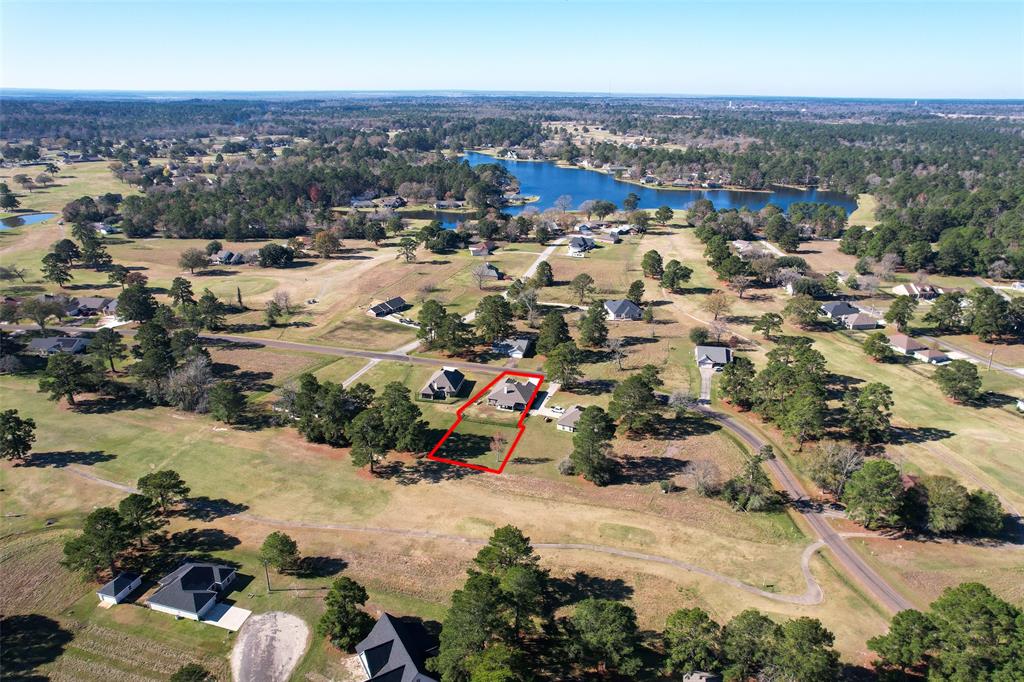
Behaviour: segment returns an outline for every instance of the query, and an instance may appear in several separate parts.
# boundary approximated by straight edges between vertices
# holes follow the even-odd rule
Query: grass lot
[[[60,172],[54,176],[54,183],[47,187],[40,187],[29,192],[13,181],[13,176],[24,173],[33,179],[45,170],[41,165],[24,168],[0,168],[0,181],[6,182],[15,193],[20,203],[20,208],[14,212],[2,213],[3,217],[21,212],[59,212],[68,202],[86,195],[93,197],[110,192],[128,196],[139,192],[133,186],[120,182],[109,170],[107,161],[74,164],[62,167]]]
[[[848,225],[861,225],[870,229],[877,224],[876,213],[879,203],[877,198],[870,194],[865,193],[857,195],[857,207],[855,211],[848,216]]]

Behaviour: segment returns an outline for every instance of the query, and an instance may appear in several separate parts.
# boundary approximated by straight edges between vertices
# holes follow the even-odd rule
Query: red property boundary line
[[[504,371],[457,409],[457,419],[427,455],[428,459],[454,465],[495,474],[502,473],[525,430],[524,422],[539,391],[545,375],[515,371]],[[507,376],[525,377],[538,380],[533,391],[522,412],[517,425],[517,434],[498,468],[493,468],[461,461],[436,456],[437,452],[462,421],[464,411],[472,405],[492,387]]]

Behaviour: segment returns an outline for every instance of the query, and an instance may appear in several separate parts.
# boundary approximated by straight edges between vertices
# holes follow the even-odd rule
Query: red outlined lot
[[[496,474],[502,473],[518,443],[525,429],[524,423],[543,382],[545,375],[509,370],[504,371],[482,389],[474,395],[456,411],[457,417],[455,421],[443,436],[427,455],[428,459],[453,465]],[[499,466],[494,468],[458,460],[440,457],[435,455],[459,425],[462,420],[464,411],[471,406],[494,386],[508,376],[529,378],[538,380],[533,391],[521,414],[517,424],[517,433]]]

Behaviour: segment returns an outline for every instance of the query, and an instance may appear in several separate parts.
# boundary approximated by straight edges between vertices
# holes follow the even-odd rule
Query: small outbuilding
[[[141,576],[135,573],[129,572],[121,572],[110,581],[97,590],[97,595],[101,603],[111,605],[115,605],[121,603],[124,599],[141,585]]]
[[[561,431],[574,433],[578,422],[584,409],[579,406],[575,405],[563,414],[556,422],[556,428]]]

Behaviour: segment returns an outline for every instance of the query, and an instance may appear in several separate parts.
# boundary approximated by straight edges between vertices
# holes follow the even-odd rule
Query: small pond
[[[0,219],[0,230],[11,229],[34,224],[44,221],[56,216],[58,214],[52,213],[34,213],[30,214],[24,214]]]

